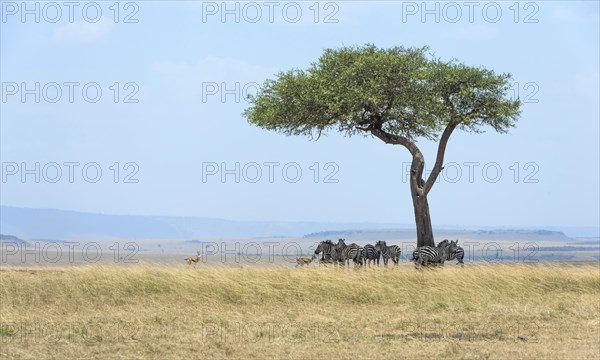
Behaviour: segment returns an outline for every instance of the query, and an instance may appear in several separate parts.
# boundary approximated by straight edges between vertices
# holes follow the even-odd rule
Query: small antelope
[[[313,255],[313,256],[309,258],[307,257],[297,257],[296,260],[297,264],[296,267],[301,266],[307,265],[308,266],[316,257],[316,255]]]
[[[190,266],[193,262],[194,266],[194,268],[199,261],[200,259],[200,251],[197,251],[197,255],[195,256],[191,256],[187,257],[184,259],[187,263],[188,266]]]

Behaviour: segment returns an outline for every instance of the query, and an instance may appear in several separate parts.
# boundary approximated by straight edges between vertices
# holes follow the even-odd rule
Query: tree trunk
[[[426,246],[434,246],[434,240],[431,221],[430,213],[427,198],[426,196],[420,196],[414,193],[412,194],[417,234],[417,247]]]
[[[371,126],[361,129],[368,131],[386,143],[390,144],[401,145],[408,149],[413,158],[410,173],[410,186],[413,203],[417,233],[417,247],[426,246],[435,246],[427,197],[443,167],[444,154],[449,137],[459,123],[453,120],[447,125],[440,139],[435,164],[426,182],[423,178],[425,161],[422,153],[412,140],[404,136],[388,133],[382,130],[380,126]]]
[[[427,194],[425,186],[426,184],[422,177],[425,163],[422,153],[419,151],[414,154],[411,166],[410,181],[410,185],[415,217],[415,221],[417,233],[417,247],[426,246],[434,246],[434,241],[430,213],[427,198]]]

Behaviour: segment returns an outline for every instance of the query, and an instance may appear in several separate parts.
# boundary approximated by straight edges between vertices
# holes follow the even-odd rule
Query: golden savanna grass
[[[600,272],[597,263],[580,265],[556,264],[498,264],[457,266],[452,264],[437,269],[419,270],[406,266],[362,270],[313,267],[307,268],[233,268],[200,266],[193,268],[141,265],[129,267],[107,266],[89,266],[65,268],[29,268],[5,267],[0,270],[0,355],[4,358],[44,359],[49,358],[187,358],[275,358],[279,359],[432,358],[497,359],[529,358],[597,359],[600,355]]]

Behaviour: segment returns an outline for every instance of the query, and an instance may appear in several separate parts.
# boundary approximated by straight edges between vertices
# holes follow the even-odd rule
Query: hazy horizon
[[[342,221],[333,222],[329,221],[311,220],[302,221],[300,220],[271,220],[267,219],[257,220],[243,220],[224,218],[216,218],[192,216],[175,216],[158,214],[154,215],[99,213],[50,208],[28,208],[0,205],[0,210],[6,209],[31,210],[36,210],[91,215],[105,216],[110,217],[171,218],[175,219],[179,218],[183,219],[187,218],[230,222],[234,223],[271,224],[275,223],[282,224],[321,224],[325,226],[328,224],[339,226],[351,226],[355,224],[357,227],[352,227],[344,228],[344,230],[415,230],[415,223],[385,222],[364,222]],[[595,238],[600,236],[600,228],[593,226],[571,226],[549,225],[530,225],[526,226],[504,225],[503,226],[479,224],[439,224],[433,223],[434,230],[463,230],[467,231],[482,230],[540,230],[559,231],[568,236],[575,237],[591,237]],[[1,232],[6,235],[12,235],[12,234]],[[327,231],[327,228],[323,228],[322,231]],[[341,230],[339,227],[332,230]]]

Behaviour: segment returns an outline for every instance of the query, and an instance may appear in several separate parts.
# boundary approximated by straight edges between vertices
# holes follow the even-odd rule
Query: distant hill
[[[0,206],[0,228],[3,234],[11,234],[22,239],[51,239],[69,241],[77,240],[164,239],[205,240],[210,239],[278,237],[304,237],[308,240],[326,238],[345,238],[349,240],[385,240],[390,239],[411,241],[415,239],[414,224],[382,223],[287,222],[277,221],[270,222],[244,221],[235,221],[213,218],[123,215],[111,215],[49,209],[41,209]],[[521,241],[525,238],[534,240],[565,241],[572,240],[558,229],[549,230],[541,229],[514,230],[508,229],[495,230],[488,228],[484,230],[464,229],[449,227],[434,227],[436,239],[450,238],[448,239],[507,240]]]
[[[449,229],[434,229],[435,239],[452,239],[490,241],[521,241],[525,240],[530,241],[542,240],[547,241],[570,241],[574,240],[559,231],[510,229],[490,230],[471,230]],[[343,238],[349,241],[367,241],[382,240],[415,241],[416,237],[414,230],[408,229],[384,229],[380,230],[360,230],[338,231],[330,231],[318,232],[305,235],[304,238],[317,240],[322,239],[334,239]]]
[[[234,221],[212,218],[122,215],[110,215],[50,209],[41,209],[0,206],[0,227],[3,233],[10,233],[24,238],[35,239],[88,240],[133,239],[179,239],[241,238],[256,237],[291,236],[300,237],[307,233],[329,230],[358,229],[397,228],[403,226],[398,224],[303,222],[264,222]]]
[[[14,243],[18,245],[27,245],[28,243],[26,241],[19,238],[15,236],[11,235],[0,234],[0,242],[7,242]]]

